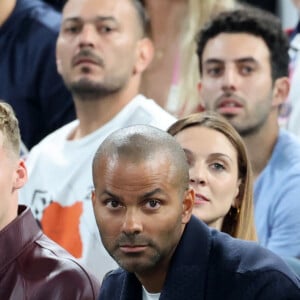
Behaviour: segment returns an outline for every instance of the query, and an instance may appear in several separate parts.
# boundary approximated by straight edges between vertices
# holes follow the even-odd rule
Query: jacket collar
[[[205,294],[206,276],[208,267],[212,236],[209,228],[202,222],[193,216],[187,225],[180,241],[173,256],[164,286],[160,298],[161,300],[198,299],[202,299]],[[124,280],[120,299],[125,300],[138,300],[142,299],[142,291],[141,286],[134,274],[125,272],[127,273]]]

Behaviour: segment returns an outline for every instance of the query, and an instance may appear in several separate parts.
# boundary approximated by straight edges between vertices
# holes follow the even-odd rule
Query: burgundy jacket
[[[67,252],[61,247],[44,235],[40,229],[29,208],[25,206],[19,206],[18,217],[0,231],[0,299],[7,300],[75,300],[92,300],[97,298],[100,285],[98,281],[91,275]]]

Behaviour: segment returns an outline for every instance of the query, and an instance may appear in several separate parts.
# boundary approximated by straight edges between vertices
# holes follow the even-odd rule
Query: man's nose
[[[127,209],[122,227],[122,231],[126,234],[135,234],[140,233],[143,229],[142,223],[142,219],[137,209]]]
[[[235,69],[231,67],[229,68],[228,68],[224,71],[222,79],[222,88],[224,91],[228,90],[235,91],[238,83],[238,75]]]
[[[98,38],[97,35],[98,35],[96,29],[90,24],[86,24],[82,29],[79,35],[79,45],[81,48],[84,47],[94,47],[97,39]]]

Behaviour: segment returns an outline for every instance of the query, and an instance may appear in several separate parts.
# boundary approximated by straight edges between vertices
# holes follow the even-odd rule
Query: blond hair
[[[7,103],[3,102],[3,100],[0,100],[0,131],[2,132],[3,136],[3,145],[2,145],[8,152],[8,154],[13,154],[13,155],[18,157],[20,153],[20,145],[21,141],[20,135],[19,124],[14,112],[11,106]]]

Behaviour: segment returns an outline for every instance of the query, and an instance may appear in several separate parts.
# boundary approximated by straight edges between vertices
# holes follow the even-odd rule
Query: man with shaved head
[[[107,137],[97,150],[93,162],[93,179],[95,189],[92,194],[93,208],[103,245],[115,261],[119,264],[120,268],[107,274],[101,286],[99,299],[104,300],[135,300],[158,299],[172,300],[195,299],[245,299],[266,300],[300,299],[300,287],[298,279],[276,255],[252,242],[238,240],[208,227],[200,220],[192,216],[192,209],[194,201],[194,191],[189,187],[188,166],[185,155],[179,144],[167,133],[151,126],[137,125],[118,130]]]

